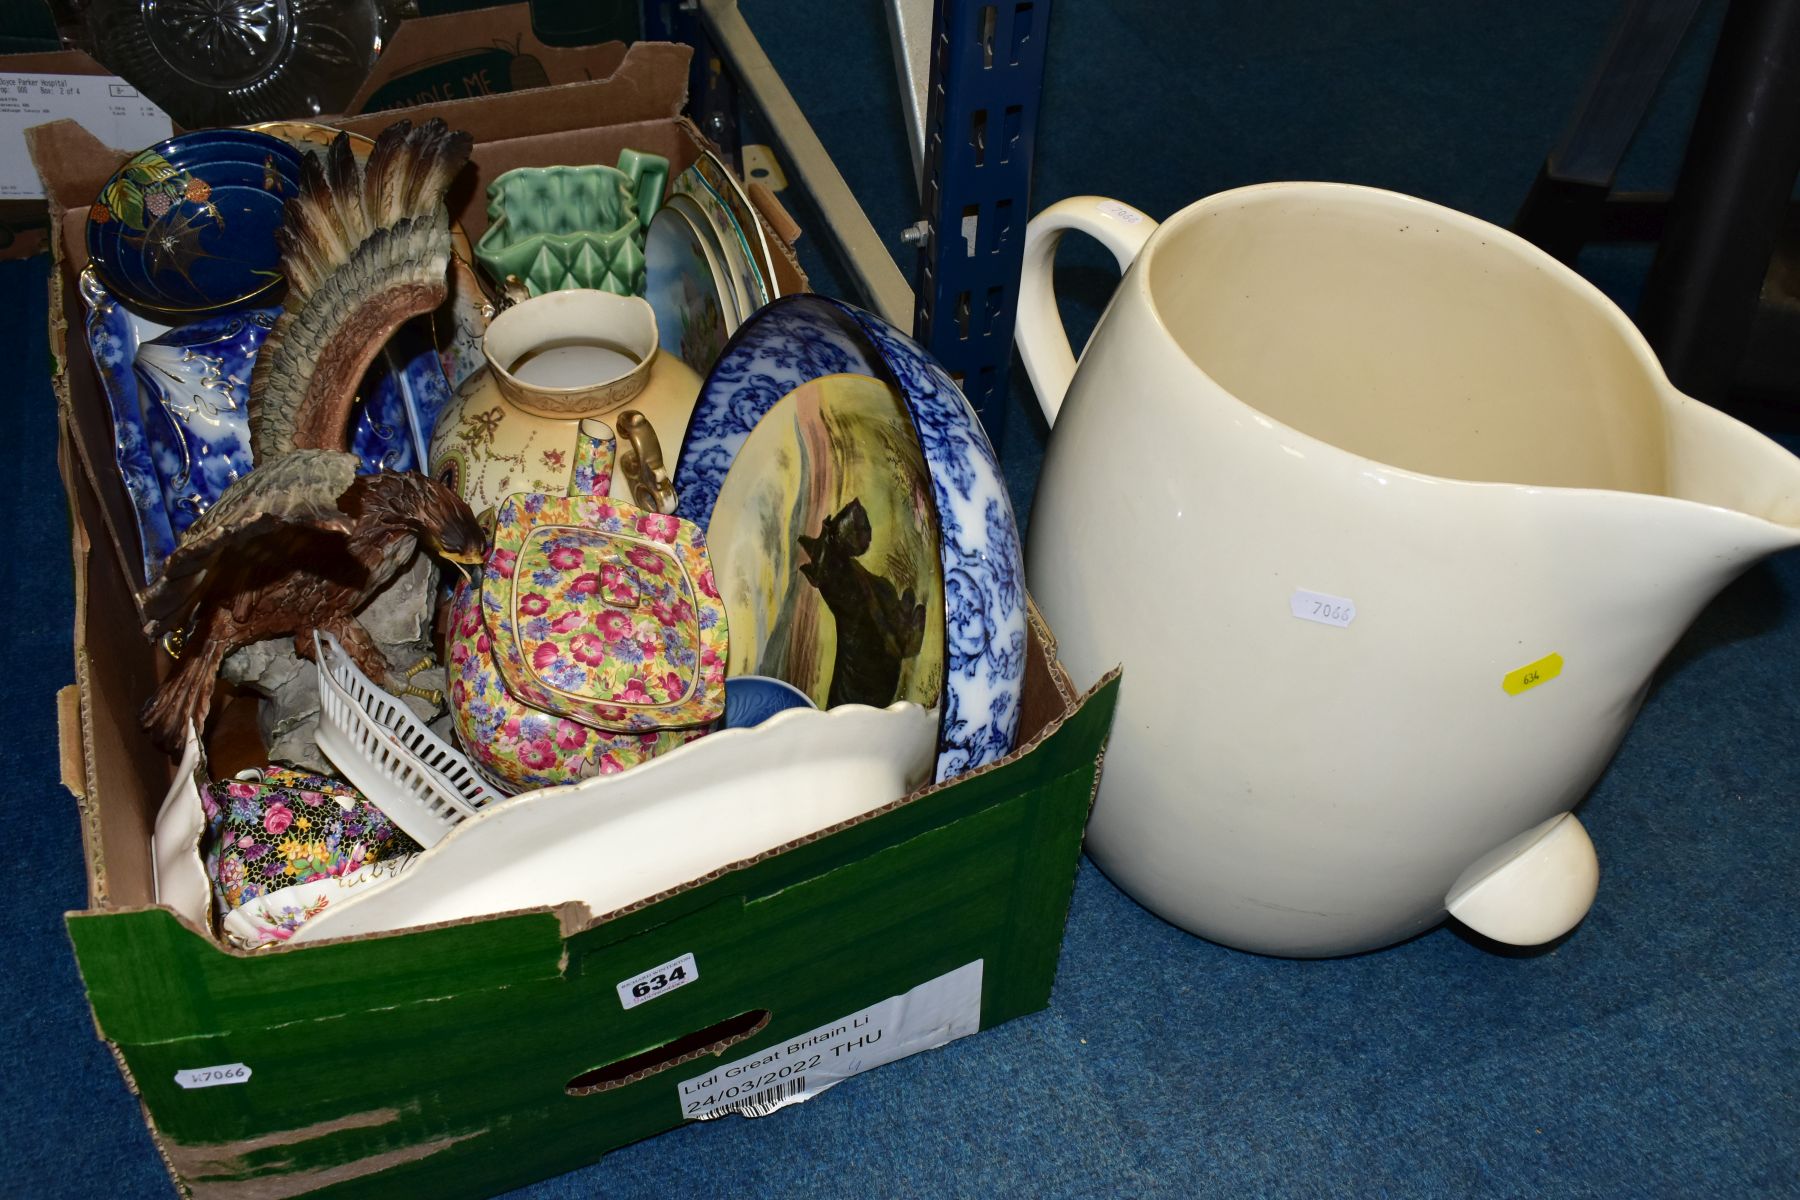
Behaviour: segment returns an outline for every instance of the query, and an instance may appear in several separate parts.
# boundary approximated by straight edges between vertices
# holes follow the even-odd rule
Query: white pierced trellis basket
[[[322,714],[316,738],[320,748],[370,801],[423,847],[429,848],[465,819],[478,815],[483,805],[503,797],[480,777],[466,758],[427,728],[402,701],[377,686],[359,668],[330,633],[315,633]]]

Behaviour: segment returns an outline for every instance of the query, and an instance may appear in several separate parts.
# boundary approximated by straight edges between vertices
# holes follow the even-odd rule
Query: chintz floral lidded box
[[[465,585],[453,605],[451,701],[462,733],[484,773],[511,787],[544,786],[617,771],[706,732],[723,716],[728,640],[725,614],[698,525],[603,497],[520,494],[505,500],[496,512],[492,547],[477,590]]]

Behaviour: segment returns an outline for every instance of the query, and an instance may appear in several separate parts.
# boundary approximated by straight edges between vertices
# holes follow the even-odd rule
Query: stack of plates
[[[656,311],[660,344],[702,375],[708,371],[733,333],[749,316],[779,294],[769,248],[748,196],[717,157],[703,151],[701,157],[672,183],[670,193],[653,218],[646,235],[646,298]]]

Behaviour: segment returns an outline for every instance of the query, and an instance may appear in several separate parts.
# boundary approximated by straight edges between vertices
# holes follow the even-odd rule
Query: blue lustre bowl
[[[116,298],[162,320],[175,322],[272,300],[283,283],[275,234],[285,221],[284,202],[298,192],[300,153],[280,139],[247,130],[204,130],[166,140],[133,156],[105,183],[89,212],[86,243],[90,259],[102,283]]]
[[[794,708],[817,708],[807,694],[785,680],[761,675],[738,675],[725,678],[725,698],[724,727],[728,729],[753,727],[783,711]]]
[[[1026,657],[1027,625],[1022,554],[1017,524],[993,448],[973,409],[942,367],[919,344],[869,312],[827,297],[804,293],[775,300],[754,313],[734,334],[704,382],[676,465],[677,515],[706,526],[727,473],[754,426],[779,399],[806,382],[831,374],[864,374],[891,381],[900,391],[925,455],[940,525],[946,611],[943,709],[936,777],[940,782],[1008,755],[1016,742]]]

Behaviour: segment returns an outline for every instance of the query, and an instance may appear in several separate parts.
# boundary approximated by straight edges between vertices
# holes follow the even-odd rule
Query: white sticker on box
[[[1310,591],[1305,589],[1296,589],[1291,597],[1290,607],[1293,617],[1341,628],[1349,626],[1355,618],[1356,611],[1354,602],[1348,598]]]
[[[977,960],[901,994],[742,1058],[712,1068],[677,1085],[683,1117],[704,1120],[733,1112],[759,1117],[807,1099],[856,1074],[923,1050],[935,1048],[979,1030],[983,960]]]
[[[45,195],[25,142],[26,128],[64,118],[74,119],[106,146],[130,149],[154,143],[171,136],[171,118],[122,79],[114,76],[54,75],[0,73],[0,198],[38,199]]]
[[[623,1007],[627,1010],[656,998],[698,979],[697,964],[693,954],[689,952],[667,962],[648,969],[618,983],[616,988]]]
[[[191,1089],[240,1084],[246,1083],[252,1074],[248,1066],[240,1062],[202,1068],[179,1070],[175,1076],[175,1082],[184,1089]]]

